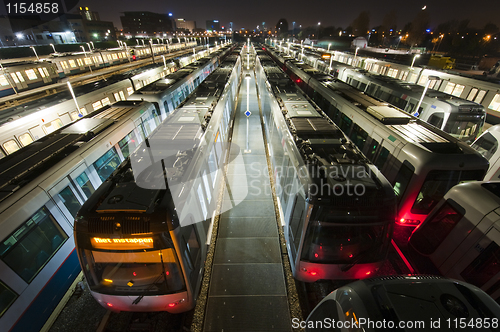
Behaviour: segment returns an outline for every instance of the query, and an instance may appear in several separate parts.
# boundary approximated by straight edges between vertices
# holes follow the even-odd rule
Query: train
[[[489,168],[484,178],[484,181],[499,181],[500,177],[500,150],[498,150],[499,143],[500,139],[500,125],[494,125],[486,130],[482,135],[471,144],[471,147],[483,155],[489,162]]]
[[[499,327],[500,313],[500,306],[480,289],[466,282],[430,275],[396,275],[387,277],[371,278],[354,282],[337,289],[324,298],[313,310],[308,316],[306,321],[300,321],[296,318],[292,320],[292,327],[304,329],[308,332],[319,331],[363,331],[367,332],[384,331],[431,331],[435,330],[450,331],[497,331]]]
[[[497,212],[500,206],[500,182],[480,181],[456,185],[448,192],[420,226],[413,231],[409,240],[408,248],[411,256],[424,257],[444,276],[465,281],[480,288],[500,304],[500,219]]]
[[[2,235],[0,246],[0,324],[4,330],[25,331],[40,330],[75,278],[81,271],[76,252],[73,237],[73,221],[80,207],[159,124],[165,116],[157,105],[144,101],[120,101],[98,110],[41,138],[37,141],[4,158],[0,164],[0,227]],[[205,66],[211,66],[210,58],[208,62],[200,62],[199,70],[179,79],[174,88],[184,84],[191,88],[196,77],[205,72]],[[229,53],[231,49],[227,48],[213,55],[216,59]],[[176,90],[171,88],[171,93],[163,96],[171,99]]]
[[[364,69],[357,68],[337,61],[325,62],[319,61],[317,55],[308,52],[303,56],[299,56],[300,60],[326,73],[331,73],[336,78],[373,97],[389,103],[413,115],[470,144],[480,135],[486,119],[486,111],[483,106],[474,102],[454,96],[438,90],[433,89],[438,83],[438,77],[427,80],[427,87],[397,79],[390,75],[373,74]]]
[[[230,148],[228,125],[234,117],[237,89],[241,80],[241,57],[231,55],[194,91],[186,101],[173,111],[156,131],[113,174],[89,199],[80,209],[75,220],[75,240],[78,256],[92,296],[105,308],[112,311],[166,311],[172,313],[180,313],[193,309],[200,290],[207,250],[207,242],[211,237],[210,231],[217,205],[217,197],[223,183],[223,174],[218,170],[224,166]]]
[[[173,62],[169,62],[166,66],[162,63],[149,65],[141,68],[132,70],[125,74],[120,74],[98,81],[73,88],[77,102],[77,106],[69,90],[45,97],[20,105],[15,106],[2,110],[0,117],[0,159],[6,155],[10,154],[55,130],[85,115],[117,101],[126,100],[136,91],[151,83],[176,71],[179,67]],[[205,49],[195,54],[189,54],[176,62],[186,64],[198,60],[209,53]]]
[[[323,280],[354,279],[366,278],[377,271],[385,261],[391,242],[396,215],[396,201],[394,192],[389,182],[355,145],[294,83],[269,56],[258,52],[256,71],[262,110],[273,171],[277,196],[292,273],[297,280],[308,282]]]
[[[366,95],[346,84],[316,70],[308,65],[292,59],[286,59],[269,47],[265,48],[285,69],[287,73],[338,126],[377,167],[392,185],[397,197],[398,209],[397,224],[403,226],[418,226],[449,189],[462,181],[482,180],[489,166],[488,161],[476,151],[465,143],[433,126],[395,107],[386,104]]]
[[[0,75],[0,97],[10,96],[25,91],[44,86],[50,86],[51,84],[58,83],[62,78],[102,68],[120,64],[133,60],[140,59],[152,56],[151,51],[152,49],[155,55],[160,55],[185,48],[189,48],[196,47],[197,43],[194,41],[191,42],[179,43],[167,45],[165,44],[154,44],[150,46],[135,46],[124,48],[114,48],[102,50],[90,50],[86,52],[58,53],[53,53],[39,61],[23,61],[6,63],[2,64],[2,75]]]
[[[500,80],[476,75],[472,75],[451,70],[438,70],[421,66],[409,66],[405,64],[400,64],[381,59],[376,59],[366,56],[336,51],[328,51],[331,55],[332,60],[363,69],[371,73],[392,77],[410,83],[414,83],[425,86],[430,77],[439,77],[432,85],[431,89],[441,91],[453,96],[457,97],[480,104],[487,110],[487,122],[493,124],[500,124],[500,93],[499,88]],[[318,61],[321,54],[327,52],[327,50],[308,47],[315,54]],[[300,45],[292,44],[297,49],[296,53],[301,52]],[[323,61],[319,65],[325,68],[330,65]]]

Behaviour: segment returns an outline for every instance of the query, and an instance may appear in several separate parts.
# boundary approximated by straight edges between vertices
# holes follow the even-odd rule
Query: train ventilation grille
[[[94,217],[94,218],[89,219],[88,227],[89,229],[89,233],[106,234],[112,234],[113,232],[113,227],[114,221],[112,220],[102,220],[98,217]]]
[[[142,218],[126,217],[122,224],[122,234],[134,234],[149,233],[150,231],[150,225],[149,218]]]

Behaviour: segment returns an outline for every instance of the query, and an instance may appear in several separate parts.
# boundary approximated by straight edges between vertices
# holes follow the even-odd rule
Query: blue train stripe
[[[13,332],[39,331],[43,326],[63,297],[70,286],[81,271],[76,251],[74,248],[71,253],[32,302],[15,324],[10,331]]]

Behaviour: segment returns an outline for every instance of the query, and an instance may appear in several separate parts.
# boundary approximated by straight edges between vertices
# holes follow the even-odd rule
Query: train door
[[[81,164],[75,171],[71,172],[70,177],[76,189],[80,195],[83,199],[85,201],[91,196],[101,183],[99,178],[94,174],[88,171],[87,165]]]
[[[66,177],[49,190],[49,194],[52,198],[60,210],[68,220],[74,220],[78,211],[83,204],[84,200],[78,191],[76,187],[72,182],[69,177]]]
[[[460,276],[466,281],[481,288],[494,299],[500,299],[500,229],[493,227],[473,246],[473,248],[467,252],[457,264],[457,271],[461,271]],[[495,224],[500,225],[500,219],[498,219]]]

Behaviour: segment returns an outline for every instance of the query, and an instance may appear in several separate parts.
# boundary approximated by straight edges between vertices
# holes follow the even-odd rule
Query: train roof
[[[17,62],[12,62],[2,63],[2,66],[5,68],[21,66],[34,66],[44,63],[40,61],[15,61]]]
[[[472,208],[480,212],[480,215],[483,216],[495,210],[500,214],[500,182],[498,181],[487,182],[483,181],[476,181],[459,184],[450,189],[443,199],[450,199],[454,201],[468,209]]]
[[[0,164],[0,202],[8,197],[57,163],[62,160],[68,155],[79,148],[81,144],[87,142],[115,122],[109,119],[103,119],[85,118],[62,128],[55,133],[47,135],[10,155],[3,158]]]
[[[365,188],[376,189],[379,185],[369,175],[368,164],[370,163],[358,149],[330,119],[318,108],[307,97],[275,63],[263,68],[267,76],[280,107],[290,132],[301,155],[303,162],[309,167],[312,181],[319,184],[326,179],[332,188],[339,184],[343,185],[348,184],[355,185],[361,182]],[[314,168],[322,169],[322,172],[314,171]]]

